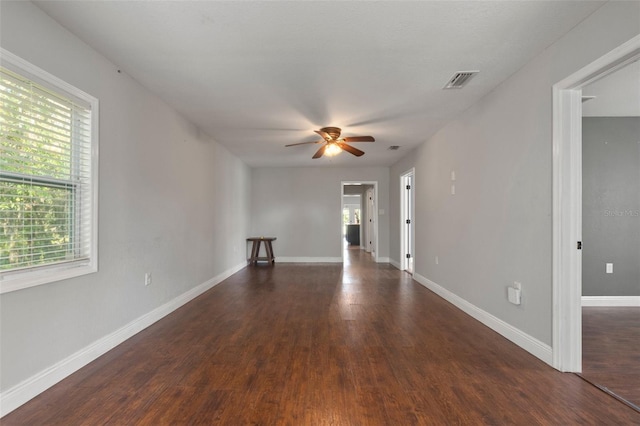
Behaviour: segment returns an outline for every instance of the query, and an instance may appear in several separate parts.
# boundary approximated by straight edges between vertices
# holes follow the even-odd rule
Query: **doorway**
[[[640,61],[635,61],[582,88],[582,231],[583,235],[582,272],[582,378],[633,404],[640,412],[640,345],[640,213]]]
[[[552,338],[553,366],[562,372],[582,372],[582,205],[582,88],[640,59],[640,36],[637,36],[582,69],[553,86],[553,300],[553,334]]]
[[[357,225],[359,236],[359,248],[370,254],[374,261],[378,263],[378,216],[377,205],[378,181],[343,181],[341,184],[341,190],[340,194],[341,200],[340,222],[341,250],[344,263],[345,257],[345,252],[344,248],[350,246],[349,242],[346,239],[346,230],[349,225]],[[350,223],[345,226],[345,220],[347,209],[355,209],[355,204],[349,204],[349,198],[353,196],[359,196],[360,200],[360,209],[357,218],[358,223]],[[349,214],[349,220],[356,217],[355,212],[353,215]],[[351,227],[353,237],[353,235],[355,226]]]
[[[400,257],[401,269],[413,275],[414,270],[414,210],[414,176],[415,170],[413,168],[400,176],[400,185],[401,203],[400,207],[401,217],[401,221],[400,225],[401,229],[401,250]]]
[[[356,246],[360,249],[361,233],[361,213],[362,209],[361,198],[362,198],[361,194],[353,194],[349,195],[343,194],[343,237],[346,243],[350,246]]]

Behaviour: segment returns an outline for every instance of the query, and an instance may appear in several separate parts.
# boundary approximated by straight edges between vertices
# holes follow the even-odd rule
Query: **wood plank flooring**
[[[583,317],[583,376],[592,382],[605,387],[626,400],[640,407],[640,308],[636,307],[582,307]]]
[[[471,318],[391,266],[373,263],[364,252],[349,250],[350,262],[344,266],[331,264],[280,264],[247,268],[119,346],[2,419],[2,425],[162,425],[166,424],[277,425],[501,425],[640,424],[640,414],[573,375],[556,371]]]

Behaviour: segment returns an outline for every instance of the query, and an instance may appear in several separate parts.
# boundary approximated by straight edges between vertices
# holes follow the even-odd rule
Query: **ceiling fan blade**
[[[316,152],[312,158],[315,159],[322,157],[327,146],[327,144],[325,144]]]
[[[309,144],[316,144],[325,142],[323,141],[314,141],[312,142],[305,142],[290,144],[284,146],[287,147],[300,145]]]
[[[321,130],[314,130],[314,132],[321,136],[321,137],[327,141],[333,140],[333,138],[327,133]]]
[[[356,136],[354,137],[345,137],[344,140],[346,142],[373,142],[376,140],[371,136]]]
[[[358,149],[346,144],[347,143],[338,142],[337,144],[341,149],[350,153],[358,157],[364,155],[364,152]]]

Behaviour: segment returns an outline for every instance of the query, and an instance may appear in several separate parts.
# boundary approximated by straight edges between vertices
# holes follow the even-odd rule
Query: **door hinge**
[[[409,190],[411,189],[411,185],[406,185],[406,189]]]
[[[406,222],[406,224],[411,224],[411,220],[409,219],[407,219]]]
[[[583,242],[579,241],[577,243],[577,248],[578,250],[582,250],[582,243]]]
[[[406,255],[407,260],[408,259],[412,257],[411,256],[408,252]]]

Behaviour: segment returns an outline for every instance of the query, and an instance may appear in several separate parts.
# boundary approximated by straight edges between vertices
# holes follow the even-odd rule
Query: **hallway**
[[[164,424],[286,424],[297,425],[520,424],[627,424],[640,422],[640,415],[572,374],[561,374],[484,326],[410,279],[409,275],[387,264],[376,264],[362,250],[347,250],[346,264],[265,264],[246,268],[137,335],[2,419],[2,425],[71,424],[159,425]]]

